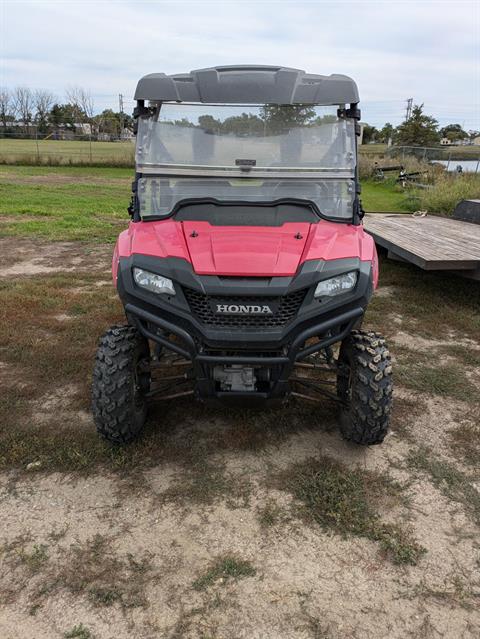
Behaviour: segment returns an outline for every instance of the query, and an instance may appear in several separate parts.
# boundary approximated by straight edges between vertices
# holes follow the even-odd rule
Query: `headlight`
[[[353,289],[357,282],[357,271],[353,271],[319,282],[314,293],[314,297],[329,297],[336,296],[349,291]]]
[[[140,268],[134,267],[133,272],[134,281],[137,285],[154,293],[175,295],[175,289],[171,280],[162,276],[146,271]]]

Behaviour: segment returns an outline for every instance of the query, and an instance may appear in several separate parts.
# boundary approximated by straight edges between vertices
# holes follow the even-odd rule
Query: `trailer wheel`
[[[148,364],[150,357],[148,341],[133,326],[113,326],[100,339],[93,372],[92,399],[93,416],[98,433],[111,442],[118,444],[127,443],[136,437],[144,425],[147,414],[146,394],[150,387],[150,374]]]
[[[392,369],[390,355],[384,339],[378,333],[355,330],[341,343],[338,362],[339,368],[337,375],[337,394],[343,402],[341,413],[340,427],[342,435],[345,439],[361,445],[372,445],[382,443],[388,431],[392,399]]]

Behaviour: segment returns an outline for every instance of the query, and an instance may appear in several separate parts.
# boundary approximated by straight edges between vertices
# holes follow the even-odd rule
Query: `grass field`
[[[0,164],[27,163],[50,164],[54,165],[59,164],[107,164],[133,166],[134,158],[134,143],[129,141],[121,142],[103,142],[47,140],[9,139],[1,138],[0,143]]]
[[[0,138],[0,164],[23,164],[80,165],[84,164],[99,165],[133,166],[134,160],[134,142],[130,141],[120,142],[111,142],[48,140],[37,140]],[[461,147],[446,147],[438,150],[439,156],[448,159],[450,155],[459,160],[480,157],[480,147],[476,146]],[[383,157],[387,149],[387,145],[383,144],[360,145],[360,154],[370,157],[377,156]]]
[[[114,241],[122,227],[127,225],[128,217],[126,209],[130,199],[133,170],[124,168],[0,166],[0,235],[25,235],[38,236],[56,240],[81,240]],[[399,191],[390,183],[377,184],[367,181],[363,186],[362,199],[367,211],[405,210],[408,202],[403,192]]]

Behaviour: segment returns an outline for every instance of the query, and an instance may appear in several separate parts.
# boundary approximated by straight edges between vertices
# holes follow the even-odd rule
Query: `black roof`
[[[182,74],[167,75],[163,73],[155,73],[144,76],[138,83],[135,94],[135,100],[195,102],[213,103],[252,104],[312,104],[329,105],[355,103],[359,101],[357,86],[352,79],[344,75],[333,74],[328,76],[309,74],[301,70],[284,67],[245,65],[247,66],[224,66],[201,69]]]

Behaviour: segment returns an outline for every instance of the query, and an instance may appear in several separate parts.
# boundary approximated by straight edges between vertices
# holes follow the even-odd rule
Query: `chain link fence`
[[[443,165],[447,171],[453,171],[473,173],[479,173],[480,169],[480,147],[471,146],[467,146],[449,147],[451,146],[437,147],[399,146],[388,147],[384,156],[404,162],[409,159],[414,158],[418,161],[426,163],[437,163]]]
[[[81,134],[68,131],[61,131],[45,134],[35,133],[18,134],[0,133],[0,164],[72,165],[91,165],[134,166],[134,157],[135,139],[132,134],[117,136],[104,133],[97,133]]]

